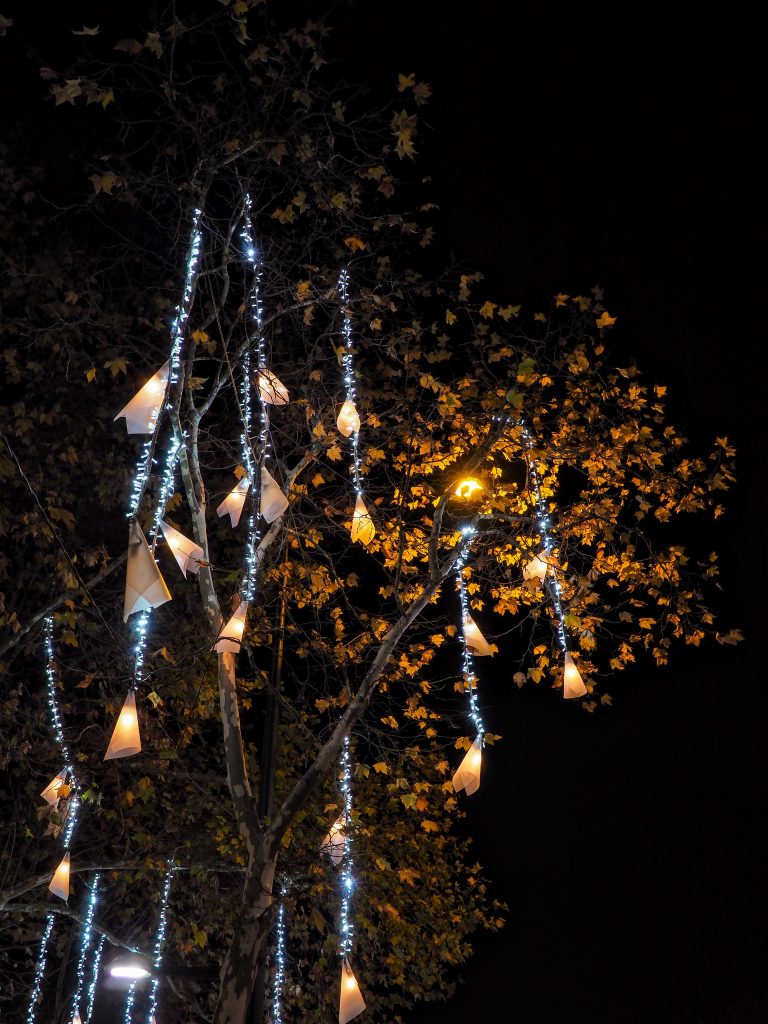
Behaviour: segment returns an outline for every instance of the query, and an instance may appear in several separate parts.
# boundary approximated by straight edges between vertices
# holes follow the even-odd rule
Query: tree
[[[85,51],[72,71],[46,70],[53,101],[85,135],[100,118],[88,196],[49,215],[75,243],[40,256],[51,229],[18,168],[4,174],[9,239],[35,223],[20,252],[9,248],[2,327],[12,383],[27,392],[9,395],[1,473],[20,516],[9,513],[4,655],[12,682],[3,711],[15,723],[2,755],[18,782],[4,909],[36,910],[51,856],[34,831],[27,799],[57,758],[45,730],[45,703],[23,660],[46,612],[56,612],[67,728],[89,781],[87,814],[77,834],[79,866],[112,871],[112,905],[102,924],[125,943],[148,924],[144,874],[173,856],[185,869],[174,883],[184,918],[172,944],[194,963],[210,953],[222,970],[215,1012],[200,990],[186,989],[183,1018],[243,1023],[272,932],[276,872],[290,878],[291,938],[305,983],[289,999],[310,1020],[338,997],[327,975],[338,937],[329,902],[334,871],[317,859],[321,838],[340,811],[336,766],[346,737],[354,743],[357,800],[353,828],[365,886],[357,905],[359,956],[366,965],[366,996],[374,1014],[444,993],[446,972],[465,956],[475,926],[499,923],[452,824],[460,813],[449,775],[474,737],[463,718],[469,680],[461,672],[457,570],[484,634],[497,642],[518,682],[562,684],[561,629],[587,683],[587,710],[610,700],[603,683],[645,651],[662,664],[674,638],[696,645],[714,628],[702,585],[717,574],[715,559],[692,563],[673,530],[678,517],[713,510],[732,478],[730,447],[720,439],[708,459],[691,455],[663,412],[664,387],[643,385],[636,367],[612,368],[608,340],[614,322],[599,293],[555,296],[551,310],[531,313],[479,293],[479,273],[435,273],[428,259],[433,211],[421,179],[408,176],[428,86],[400,74],[393,103],[380,109],[357,89],[339,85],[322,57],[327,27],[275,28],[251,2],[179,13],[125,40],[87,33]],[[199,267],[191,273],[179,381],[171,384],[157,436],[158,469],[141,497],[139,523],[149,531],[157,508],[204,550],[199,572],[155,615],[139,693],[145,752],[138,762],[99,764],[134,669],[119,622],[122,580],[112,570],[125,543],[123,510],[138,452],[110,422],[115,412],[168,357],[168,328],[181,297],[191,226],[198,210],[204,235]],[[243,448],[243,360],[258,366],[262,347],[294,400],[269,412],[270,470],[289,499],[288,512],[263,527],[257,550],[258,576],[241,654],[210,652],[243,589],[243,527],[233,532],[211,513],[251,462],[251,507],[258,511],[264,446],[255,423]],[[376,532],[367,546],[349,541],[355,496],[348,444],[334,427],[344,388],[345,318],[350,322],[359,410],[361,482]],[[540,498],[552,524],[554,566],[545,584],[522,573],[543,544]],[[179,491],[158,506],[164,451],[170,437],[182,438]],[[253,319],[254,273],[242,233],[248,209],[256,233],[260,323]],[[439,958],[420,954],[419,940],[427,928],[447,936]],[[456,483],[469,474],[483,485],[473,500],[456,496]],[[352,281],[347,299],[337,285],[344,264]],[[277,716],[281,723],[275,757],[268,753]],[[54,833],[62,825],[60,808],[46,823]],[[159,546],[165,578],[175,570]]]

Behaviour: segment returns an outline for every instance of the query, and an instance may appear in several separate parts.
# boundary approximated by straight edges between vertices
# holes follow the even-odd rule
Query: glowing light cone
[[[243,477],[217,508],[217,513],[219,517],[229,514],[232,528],[235,528],[238,524],[250,485],[250,481],[247,477]]]
[[[153,434],[165,395],[169,374],[169,362],[166,362],[147,382],[136,394],[126,406],[115,416],[114,420],[125,416],[128,434]]]
[[[40,795],[50,806],[55,806],[62,795],[60,792],[61,788],[66,785],[66,771],[60,771],[54,778],[45,788]]]
[[[105,755],[104,760],[115,759],[135,755],[141,751],[141,743],[136,705],[135,693],[130,691],[125,700],[116,723]]]
[[[345,829],[346,827],[346,819],[342,814],[334,823],[325,837],[320,848],[322,853],[328,856],[335,868],[340,864],[343,858],[346,839]]]
[[[470,615],[464,615],[463,624],[464,635],[467,646],[474,656],[492,656],[494,653],[477,625]]]
[[[288,507],[288,499],[267,469],[262,464],[261,473],[261,514],[268,523],[272,523],[282,515]]]
[[[161,520],[159,524],[169,548],[185,577],[188,571],[197,574],[200,567],[199,563],[204,556],[203,548]]]
[[[342,963],[339,1011],[339,1024],[346,1024],[365,1010],[366,1006],[357,981],[347,958],[345,956]]]
[[[71,1023],[72,1024],[82,1024],[81,1015],[80,1017],[79,1011],[76,1011]]]
[[[564,662],[563,691],[563,695],[565,699],[577,698],[586,694],[587,690],[580,673],[571,655],[566,652]]]
[[[466,754],[453,777],[452,783],[454,788],[457,792],[464,788],[467,795],[471,795],[478,790],[480,782],[482,755],[482,738],[479,734]]]
[[[69,899],[70,867],[70,853],[67,851],[56,869],[48,888],[50,892],[65,901]]]
[[[147,543],[143,532],[135,520],[130,523],[124,608],[124,622],[133,613],[158,607],[164,603],[171,600],[171,596]]]
[[[359,542],[366,546],[370,543],[375,535],[375,527],[361,495],[358,495],[355,506],[351,527],[351,538],[353,542]]]
[[[523,568],[523,576],[525,580],[531,580],[537,578],[543,582],[550,571],[557,563],[553,556],[545,549],[541,549]]]
[[[268,404],[279,405],[287,404],[290,400],[288,389],[286,387],[274,373],[267,369],[262,369],[258,372],[257,383],[262,401]]]
[[[454,493],[456,497],[467,499],[472,497],[478,492],[482,490],[482,485],[480,481],[475,478],[465,478],[459,482]]]
[[[248,609],[248,602],[241,602],[230,619],[222,629],[214,648],[219,653],[229,652],[234,653],[239,653],[242,641]]]
[[[353,433],[359,432],[361,424],[360,418],[354,403],[348,399],[343,404],[337,418],[337,427],[341,434],[346,437],[350,437]]]

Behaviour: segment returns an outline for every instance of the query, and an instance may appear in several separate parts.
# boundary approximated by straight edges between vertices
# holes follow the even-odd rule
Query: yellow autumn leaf
[[[479,312],[482,317],[487,319],[491,319],[497,306],[498,305],[488,300],[480,308]]]
[[[334,444],[328,449],[327,454],[328,458],[334,461],[341,461],[343,456],[341,450],[337,444]]]
[[[611,317],[607,311],[604,311],[596,321],[597,328],[603,328],[612,326],[616,321],[618,317]]]
[[[439,832],[439,825],[435,822],[429,819],[425,819],[421,821],[421,827],[424,831],[428,832]]]
[[[358,251],[362,251],[366,249],[366,243],[356,236],[350,236],[344,239],[344,244],[353,252]]]
[[[373,765],[374,772],[381,774],[389,774],[389,769],[388,765],[384,762],[378,762]]]

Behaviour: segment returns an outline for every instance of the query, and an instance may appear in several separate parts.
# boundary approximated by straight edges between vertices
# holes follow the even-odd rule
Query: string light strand
[[[342,960],[351,953],[354,936],[354,928],[351,913],[351,901],[354,888],[352,838],[351,832],[353,803],[351,761],[349,749],[349,736],[344,738],[340,759],[340,786],[344,807],[344,848],[342,866],[340,877],[341,894],[339,955]]]
[[[285,887],[281,885],[280,900],[276,916],[275,929],[275,944],[274,953],[275,969],[273,986],[272,1013],[272,1024],[283,1024],[282,1015],[282,996],[285,979]]]
[[[94,953],[91,978],[88,990],[88,994],[87,1011],[85,1020],[85,1024],[90,1024],[94,1006],[102,955],[105,942],[105,937],[102,935],[99,940]]]
[[[46,918],[46,925],[40,943],[39,952],[36,965],[34,980],[26,1017],[26,1024],[34,1024],[36,1016],[37,1005],[41,991],[47,955],[47,949],[55,918],[53,914],[48,914]]]
[[[338,290],[343,304],[342,332],[344,347],[342,362],[346,399],[357,408],[357,396],[353,360],[353,342],[351,321],[348,313],[349,291],[349,275],[347,267],[341,270],[338,280]],[[361,463],[359,453],[359,430],[353,430],[350,436],[352,453],[352,473],[356,497],[362,497],[363,493],[361,473]]]
[[[457,583],[460,597],[461,613],[460,633],[462,649],[463,672],[468,695],[469,707],[468,714],[482,740],[485,731],[478,703],[477,678],[475,674],[472,653],[466,638],[465,624],[470,615],[468,597],[464,572],[470,549],[476,530],[473,526],[468,525],[461,528],[464,539],[455,568]]]
[[[86,961],[93,937],[93,925],[95,910],[98,900],[98,893],[100,876],[97,872],[93,879],[88,898],[85,917],[83,922],[80,953],[78,959],[76,973],[76,983],[71,1005],[70,1020],[72,1024],[80,1014],[80,1007],[84,985]]]
[[[146,1020],[148,1024],[152,1023],[157,1004],[157,996],[159,985],[158,971],[161,965],[167,929],[167,915],[174,867],[172,859],[168,864],[162,893],[160,910],[153,954],[153,961],[154,971],[151,983]]]

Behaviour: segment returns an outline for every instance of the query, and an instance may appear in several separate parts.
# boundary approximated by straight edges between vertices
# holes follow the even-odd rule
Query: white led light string
[[[77,964],[75,991],[72,998],[71,1007],[69,1018],[72,1024],[79,1018],[81,1021],[80,1008],[84,985],[86,961],[93,937],[93,925],[95,910],[98,900],[98,893],[100,876],[97,872],[94,876],[89,894],[82,931],[81,946]]]
[[[88,989],[88,997],[87,1010],[84,1024],[90,1024],[94,1006],[102,955],[105,942],[105,938],[102,934],[95,949],[91,974],[91,980]]]
[[[458,588],[460,597],[461,611],[460,633],[462,648],[463,674],[468,695],[469,708],[468,715],[475,727],[479,741],[482,743],[485,731],[478,704],[477,678],[475,674],[472,652],[467,642],[465,625],[470,617],[469,604],[464,572],[472,540],[476,532],[475,528],[471,526],[464,526],[461,530],[464,539],[455,569]]]
[[[344,738],[340,759],[341,776],[340,786],[344,807],[344,841],[342,865],[340,876],[341,899],[340,912],[340,930],[339,955],[342,961],[350,955],[353,946],[354,928],[351,913],[351,901],[354,885],[351,826],[352,822],[352,808],[353,804],[351,762],[349,747],[349,736]]]
[[[168,863],[162,891],[158,922],[153,951],[153,973],[147,1005],[146,1018],[147,1024],[151,1024],[157,1005],[157,994],[159,986],[158,970],[161,966],[167,928],[167,914],[174,868],[174,864],[171,859]],[[134,1006],[136,1001],[137,983],[132,981],[127,993],[123,1020],[125,1024],[132,1024]]]
[[[285,977],[285,887],[281,887],[279,903],[275,923],[275,938],[274,955],[275,969],[273,987],[272,1010],[272,1024],[283,1024],[282,1013],[282,995]]]
[[[344,341],[344,351],[342,361],[346,398],[357,410],[357,397],[353,361],[353,342],[351,321],[347,311],[349,296],[349,277],[348,270],[346,267],[341,270],[338,281],[338,288],[343,306],[342,333]],[[359,448],[359,429],[354,429],[350,435],[352,451],[352,473],[355,492],[357,498],[362,498],[363,494]]]
[[[46,918],[46,925],[41,939],[35,972],[34,980],[27,1011],[26,1024],[34,1024],[36,1016],[37,1002],[41,992],[47,956],[47,948],[54,922],[54,915],[49,913]]]

